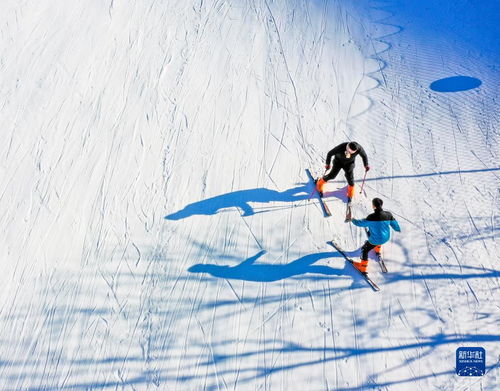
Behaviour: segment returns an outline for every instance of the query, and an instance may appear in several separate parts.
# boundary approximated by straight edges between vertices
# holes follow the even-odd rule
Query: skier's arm
[[[394,219],[390,221],[390,225],[395,231],[400,232],[401,232],[401,229],[398,223],[395,219]]]
[[[337,146],[328,152],[326,159],[326,165],[330,165],[332,157],[336,154],[339,153],[343,152],[345,149],[345,145],[346,145],[345,143]]]
[[[369,227],[369,222],[365,219],[360,220],[356,219],[353,219],[351,220],[354,225],[361,227]]]
[[[365,151],[362,146],[358,144],[359,147],[358,148],[359,154],[361,157],[362,158],[364,167],[368,167],[369,166],[368,161],[367,155]]]

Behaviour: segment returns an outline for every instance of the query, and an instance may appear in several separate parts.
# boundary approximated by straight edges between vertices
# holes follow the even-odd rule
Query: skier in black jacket
[[[358,154],[361,156],[366,172],[370,169],[367,156],[361,145],[356,142],[346,142],[337,146],[327,153],[325,169],[330,169],[330,163],[333,156],[333,165],[329,173],[318,180],[316,184],[318,192],[322,195],[324,184],[329,180],[333,179],[337,176],[341,169],[343,169],[348,183],[348,187],[347,191],[348,203],[353,198],[355,193],[354,188],[354,178],[353,173],[355,165],[355,159]]]

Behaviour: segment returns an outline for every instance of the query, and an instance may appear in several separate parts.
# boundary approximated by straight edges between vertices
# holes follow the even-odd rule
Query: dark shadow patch
[[[465,76],[455,76],[441,79],[435,81],[430,84],[430,88],[434,91],[439,92],[457,92],[469,90],[479,87],[483,83],[479,79],[471,77]]]

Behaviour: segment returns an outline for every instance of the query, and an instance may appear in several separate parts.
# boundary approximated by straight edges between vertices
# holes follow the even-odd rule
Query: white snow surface
[[[0,5],[0,213],[1,292],[0,297],[0,390],[13,390],[496,390],[499,383],[499,187],[499,87],[498,2],[441,1],[215,0],[107,0],[3,0]],[[348,139],[358,141],[367,151],[371,166],[363,194],[358,193],[364,171],[359,157],[355,173],[357,184],[353,215],[359,219],[369,214],[371,198],[380,196],[403,228],[383,247],[389,272],[382,274],[375,260],[370,261],[369,273],[382,289],[376,293],[326,241],[333,238],[355,259],[366,237],[363,230],[344,222],[346,181],[342,173],[327,185],[326,201],[334,215],[324,219],[304,169],[321,176],[327,151]],[[486,375],[466,378],[455,375],[455,350],[465,345],[486,348]],[[460,75],[478,78],[482,85],[469,90],[444,93],[430,89],[432,81]]]

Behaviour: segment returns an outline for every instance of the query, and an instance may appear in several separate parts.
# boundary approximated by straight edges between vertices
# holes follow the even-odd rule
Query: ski
[[[346,214],[345,221],[346,223],[351,221],[352,219],[352,212],[351,201],[348,201],[347,204],[346,210]]]
[[[306,172],[310,180],[314,185],[315,186],[313,192],[310,194],[309,199],[315,194],[319,195],[318,196],[319,202],[325,218],[331,216],[331,213],[328,206],[327,205],[324,200],[322,194],[319,193],[316,188],[316,182],[308,168],[307,170],[306,168]]]
[[[381,269],[382,273],[387,273],[388,271],[387,267],[386,266],[383,258],[381,254],[376,253],[377,259],[378,262]]]
[[[379,291],[380,289],[378,286],[368,275],[361,272],[353,265],[354,261],[350,258],[349,258],[345,252],[332,241],[328,241],[327,243],[336,249],[353,267],[354,271],[355,270],[364,278],[374,291]]]

